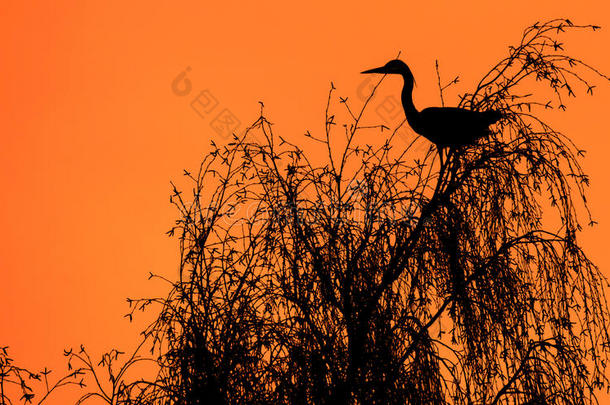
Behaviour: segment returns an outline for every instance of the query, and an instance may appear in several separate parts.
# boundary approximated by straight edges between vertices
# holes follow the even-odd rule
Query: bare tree
[[[180,274],[167,297],[131,300],[132,311],[159,304],[159,317],[144,332],[144,339],[152,344],[160,370],[156,380],[124,382],[124,371],[138,357],[134,355],[116,373],[108,363],[113,393],[100,396],[110,403],[141,404],[429,404],[596,403],[595,391],[608,385],[605,369],[609,351],[609,320],[604,277],[583,252],[577,238],[583,217],[592,224],[585,197],[588,180],[579,163],[582,152],[568,138],[540,119],[540,110],[565,107],[564,99],[580,91],[594,92],[590,77],[609,79],[594,68],[564,53],[560,41],[564,31],[598,28],[574,25],[568,20],[554,20],[527,28],[522,39],[458,104],[473,110],[498,109],[505,114],[492,135],[472,147],[453,149],[443,167],[436,164],[436,150],[397,146],[396,132],[372,121],[367,109],[382,81],[378,82],[361,108],[355,110],[347,98],[337,97],[332,86],[327,103],[324,132],[306,134],[306,139],[327,151],[325,161],[315,161],[302,148],[277,135],[263,113],[243,135],[207,154],[196,173],[184,172],[189,186],[174,189],[171,198],[180,215],[169,234],[180,238]],[[71,355],[91,377],[97,374],[89,357],[81,352]],[[445,86],[438,80],[442,101]]]

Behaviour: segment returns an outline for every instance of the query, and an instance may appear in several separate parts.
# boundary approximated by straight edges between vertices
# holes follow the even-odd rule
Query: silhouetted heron
[[[407,121],[414,131],[426,138],[436,145],[442,162],[442,150],[446,147],[456,147],[473,144],[478,139],[490,134],[489,126],[502,118],[502,113],[495,110],[477,111],[453,107],[431,107],[418,111],[413,102],[412,94],[414,85],[414,77],[408,66],[402,60],[396,59],[390,61],[384,66],[364,71],[360,73],[398,74],[402,75],[404,82],[401,98]]]

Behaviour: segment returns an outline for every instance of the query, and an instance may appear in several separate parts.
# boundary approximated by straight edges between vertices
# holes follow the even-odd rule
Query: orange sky
[[[419,6],[407,1],[355,2],[215,2],[171,3],[131,2],[40,2],[4,1],[0,13],[0,119],[2,143],[0,150],[0,299],[0,346],[9,345],[13,356],[24,366],[63,368],[62,348],[83,343],[97,352],[116,346],[128,347],[136,341],[139,330],[121,317],[127,310],[125,297],[161,294],[164,286],[146,280],[149,271],[174,277],[178,265],[177,242],[164,236],[176,215],[168,200],[170,179],[179,179],[183,168],[195,168],[212,139],[223,142],[210,125],[215,116],[227,109],[244,125],[256,120],[261,99],[277,133],[300,143],[303,131],[322,129],[324,104],[331,79],[343,94],[355,98],[361,70],[381,65],[401,51],[417,77],[416,104],[420,107],[439,104],[433,61],[439,59],[445,79],[460,74],[461,84],[445,96],[449,105],[507,51],[506,46],[519,40],[523,28],[537,20],[566,17],[577,23],[593,23],[606,27],[597,33],[573,34],[568,51],[609,73],[610,69],[610,8],[605,1],[512,1],[501,5],[491,1],[422,2]],[[586,250],[606,274],[610,274],[610,253],[605,243],[610,234],[609,198],[606,151],[610,145],[604,120],[610,100],[610,85],[599,80],[596,96],[573,99],[566,113],[554,115],[554,124],[588,152],[584,165],[592,180],[589,196],[593,212],[600,225],[582,235]],[[216,101],[211,112],[199,116],[189,103],[203,90]],[[172,92],[172,80],[188,66],[191,94],[180,97]],[[380,91],[388,94],[399,89],[399,81],[389,80]]]

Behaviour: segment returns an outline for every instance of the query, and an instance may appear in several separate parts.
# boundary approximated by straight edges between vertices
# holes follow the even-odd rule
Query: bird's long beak
[[[387,73],[384,69],[384,67],[379,67],[373,69],[367,70],[360,72],[363,74],[378,73],[380,74]]]

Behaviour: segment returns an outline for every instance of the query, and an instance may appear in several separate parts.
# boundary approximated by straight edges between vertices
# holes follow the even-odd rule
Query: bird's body
[[[445,147],[456,147],[464,145],[470,145],[476,142],[480,138],[484,137],[490,133],[489,126],[499,120],[502,116],[496,111],[491,110],[482,112],[452,107],[430,107],[423,110],[413,117],[406,119],[415,132],[425,137],[436,145],[441,149]]]
[[[501,119],[503,115],[498,111],[493,110],[483,111],[477,111],[454,107],[434,107],[426,108],[420,111],[414,105],[412,96],[415,80],[409,68],[404,62],[397,60],[392,60],[382,67],[365,71],[361,73],[399,74],[403,77],[404,83],[401,98],[407,121],[414,131],[423,136],[436,145],[440,153],[445,147],[456,147],[473,144],[480,138],[487,136],[490,132],[489,126]]]

